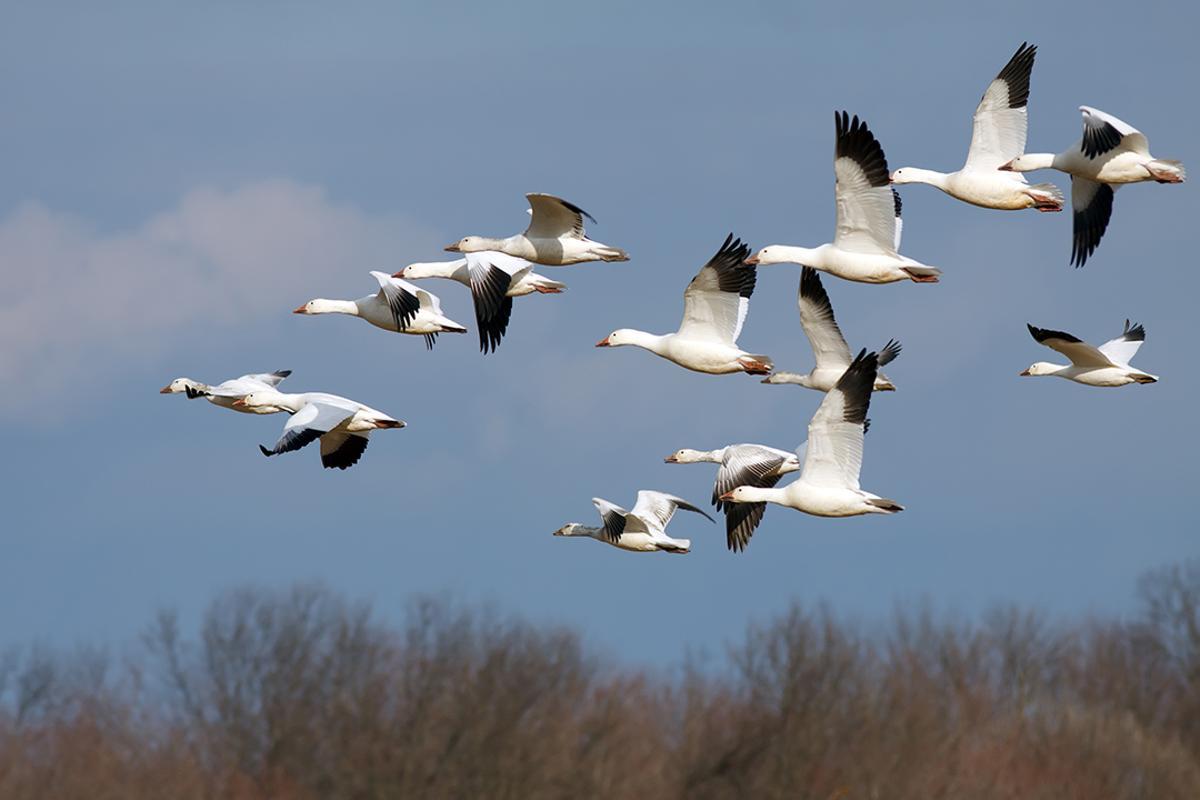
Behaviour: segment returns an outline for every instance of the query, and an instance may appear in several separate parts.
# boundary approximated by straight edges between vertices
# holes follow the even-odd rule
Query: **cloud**
[[[203,187],[185,194],[176,207],[152,217],[132,231],[103,232],[87,221],[31,202],[0,221],[0,264],[4,264],[6,288],[0,304],[0,382],[10,389],[0,397],[0,416],[23,414],[44,405],[46,395],[80,379],[116,379],[122,360],[157,353],[203,326],[239,327],[295,301],[294,297],[333,292],[328,276],[390,264],[408,255],[434,250],[444,236],[402,215],[371,215],[353,207],[332,203],[322,188],[283,180],[266,180],[227,190]]]

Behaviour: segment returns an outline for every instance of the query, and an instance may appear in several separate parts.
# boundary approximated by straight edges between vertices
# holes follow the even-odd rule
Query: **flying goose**
[[[835,114],[836,143],[834,164],[837,219],[834,242],[814,248],[774,245],[763,248],[746,261],[750,264],[761,265],[784,263],[798,263],[853,281],[872,283],[886,283],[904,280],[919,282],[937,282],[940,270],[898,254],[899,241],[898,220],[901,211],[899,195],[891,188],[886,158],[880,145],[865,123],[843,111]]]
[[[836,321],[830,301],[816,270],[806,266],[802,270],[797,300],[802,328],[811,345],[816,364],[808,374],[777,372],[761,381],[770,384],[796,384],[827,393],[834,387],[852,360],[851,351]],[[889,363],[901,352],[900,342],[890,340],[878,353],[879,367]],[[874,383],[874,391],[895,391],[895,385],[880,371]]]
[[[743,263],[750,249],[730,233],[716,254],[704,265],[685,290],[683,320],[677,332],[661,335],[630,329],[618,329],[597,343],[597,347],[632,345],[646,349],[687,369],[712,374],[741,372],[764,375],[772,370],[772,361],[768,356],[751,354],[737,347],[737,341],[747,314],[756,279],[756,269]]]
[[[981,207],[1003,210],[1033,208],[1045,212],[1062,211],[1064,199],[1062,192],[1052,183],[1029,185],[1021,175],[997,169],[1024,152],[1028,125],[1027,106],[1030,89],[1030,79],[1037,48],[1024,42],[986,90],[975,111],[972,138],[965,165],[958,172],[945,173],[912,167],[901,167],[890,176],[893,184],[922,183],[934,186],[953,197]]]
[[[355,300],[342,300],[314,299],[295,309],[293,313],[311,315],[335,313],[360,317],[375,326],[389,331],[424,336],[428,350],[432,348],[437,335],[444,332],[465,333],[467,329],[443,315],[438,297],[428,291],[379,271],[370,271],[371,275],[378,281],[380,287],[377,293]]]
[[[478,236],[468,236],[446,247],[446,251],[463,253],[495,250],[542,265],[561,266],[592,261],[627,261],[629,257],[623,250],[596,242],[587,238],[584,227],[584,216],[595,224],[595,219],[577,206],[565,200],[548,194],[532,193],[526,195],[532,218],[524,233],[501,239]]]
[[[397,279],[448,278],[468,286],[472,293],[481,351],[486,353],[495,350],[506,331],[512,311],[512,298],[533,293],[556,294],[565,290],[566,285],[535,273],[531,262],[497,251],[467,252],[464,258],[447,262],[429,262],[409,264],[392,276]]]
[[[744,485],[722,494],[719,499],[735,503],[775,503],[818,516],[841,517],[868,514],[894,514],[904,509],[894,501],[861,490],[859,484],[868,407],[877,370],[877,354],[864,351],[858,354],[832,391],[826,394],[808,426],[808,438],[803,456],[804,465],[798,479],[782,488],[766,488]]]
[[[583,536],[593,538],[625,550],[640,552],[662,551],[683,554],[690,551],[690,539],[672,539],[664,531],[678,508],[698,513],[713,521],[709,514],[678,497],[653,490],[640,490],[632,512],[603,499],[594,497],[592,501],[601,516],[602,527],[586,526],[580,523],[569,523],[553,532],[554,536]]]
[[[1065,355],[1071,362],[1070,367],[1046,362],[1036,362],[1022,372],[1021,376],[1057,376],[1090,386],[1113,387],[1134,383],[1155,383],[1158,377],[1132,368],[1129,363],[1145,339],[1144,327],[1139,324],[1131,326],[1127,318],[1122,335],[1097,347],[1091,345],[1068,333],[1040,328],[1026,324],[1035,341]]]
[[[254,391],[273,389],[291,374],[291,370],[280,370],[272,373],[248,374],[212,386],[184,377],[177,378],[160,390],[160,394],[184,393],[188,399],[204,398],[214,405],[248,413],[265,413],[252,409],[236,406],[235,401]]]
[[[1087,106],[1080,106],[1083,120],[1083,134],[1081,140],[1061,154],[1041,153],[1019,155],[998,169],[1021,172],[1050,168],[1070,174],[1072,182],[1073,236],[1071,263],[1080,268],[1097,248],[1110,220],[1115,188],[1121,184],[1153,180],[1159,183],[1183,183],[1187,175],[1181,161],[1154,158],[1149,151],[1147,138],[1139,131],[1114,116]]]
[[[357,463],[367,446],[369,433],[375,429],[402,428],[407,424],[377,410],[340,396],[317,392],[287,394],[272,390],[251,392],[233,403],[235,407],[262,413],[289,412],[280,440],[271,448],[260,445],[260,451],[267,457],[301,449],[319,438],[321,459],[324,467],[344,470]]]
[[[684,448],[665,458],[666,463],[685,464],[707,462],[720,464],[712,494],[712,503],[718,510],[725,512],[728,550],[738,552],[747,548],[751,536],[765,512],[765,503],[730,503],[720,499],[723,494],[743,485],[765,488],[773,487],[783,475],[801,469],[801,463],[798,454],[757,444],[735,444],[709,451],[701,451]]]

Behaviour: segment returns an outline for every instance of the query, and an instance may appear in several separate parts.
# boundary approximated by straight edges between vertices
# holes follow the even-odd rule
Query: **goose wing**
[[[567,201],[552,195],[540,193],[526,194],[532,218],[524,234],[528,239],[554,239],[565,237],[585,239],[586,235],[583,221],[585,217],[595,224],[595,219],[581,208]]]
[[[512,312],[513,300],[507,293],[511,285],[529,273],[533,266],[530,262],[498,252],[487,252],[467,254],[469,283],[473,299],[481,351],[486,353],[495,350],[506,332]]]
[[[1101,345],[1097,349],[1111,361],[1117,364],[1128,366],[1145,339],[1145,330],[1141,324],[1132,324],[1126,319],[1122,335]]]
[[[713,502],[726,516],[727,548],[736,552],[744,550],[766,511],[766,503],[724,503],[717,498],[741,485],[763,488],[775,487],[781,477],[778,471],[790,454],[760,445],[738,445],[728,449],[718,471],[714,487]]]
[[[1093,159],[1115,151],[1129,151],[1149,157],[1148,141],[1141,132],[1119,119],[1100,110],[1086,106],[1079,106],[1083,122],[1083,134],[1081,142],[1081,149],[1086,158]]]
[[[841,249],[861,253],[895,255],[897,206],[895,193],[891,189],[887,161],[881,146],[864,122],[843,112],[835,113],[836,142],[834,168],[836,179],[837,222],[834,244]]]
[[[712,521],[715,521],[705,511],[676,496],[652,490],[640,490],[634,506],[627,516],[627,530],[645,532],[655,536],[665,535],[665,529],[678,508],[698,513]]]
[[[1071,179],[1072,185],[1073,232],[1071,263],[1078,267],[1082,266],[1097,248],[1111,218],[1114,194],[1114,186],[1090,180],[1073,175]]]
[[[1032,336],[1037,342],[1050,348],[1066,356],[1074,366],[1098,368],[1116,366],[1109,356],[1096,347],[1083,341],[1071,334],[1065,332],[1039,328],[1026,324]]]
[[[335,468],[344,470],[357,463],[365,451],[369,440],[366,432],[356,432],[352,433],[341,430],[334,430],[320,437],[320,452],[322,463],[325,468]]]
[[[830,301],[817,271],[811,267],[803,266],[797,299],[802,328],[811,345],[818,369],[846,368],[851,362],[850,349],[836,321]]]
[[[604,535],[607,540],[613,543],[617,543],[626,529],[628,510],[601,498],[593,498],[592,501],[601,517]]]
[[[870,399],[878,368],[877,354],[862,350],[855,358],[835,386],[825,397],[809,424],[802,479],[813,485],[854,489],[858,489],[863,453],[863,442]]]
[[[297,412],[290,415],[284,426],[282,435],[274,447],[269,449],[260,445],[261,452],[268,457],[301,449],[335,428],[356,413],[357,408],[323,399],[307,401]]]
[[[432,295],[425,290],[420,289],[413,284],[378,271],[371,271],[371,275],[376,278],[380,286],[378,297],[389,307],[398,330],[406,329],[419,312],[422,306],[429,306]]]
[[[684,316],[678,332],[681,337],[731,344],[735,344],[743,325],[756,281],[756,267],[744,263],[751,249],[730,233],[721,247],[690,282],[684,293]]]
[[[975,111],[972,140],[964,169],[993,170],[1024,153],[1028,127],[1027,106],[1030,89],[1030,79],[1037,48],[1024,42],[993,81],[989,85]]]

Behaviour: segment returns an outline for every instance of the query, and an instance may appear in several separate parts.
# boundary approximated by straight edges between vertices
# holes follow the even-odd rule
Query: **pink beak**
[[[403,278],[405,270],[401,268],[401,270],[394,273],[393,273],[392,277],[395,278]]]
[[[462,252],[458,243],[454,243],[449,245],[444,248],[444,251],[449,252]]]
[[[232,406],[236,408],[243,408],[246,406],[244,398],[238,398],[237,400],[233,401]]]
[[[744,264],[749,265],[758,265],[759,261],[757,255],[753,255],[745,259]]]
[[[721,495],[718,499],[722,501],[732,501],[733,491],[729,491]]]
[[[293,310],[295,311],[291,313],[298,314],[303,314],[307,313],[306,306],[307,305],[303,305]]]
[[[169,385],[160,389],[160,393],[163,394],[172,393],[171,390],[171,386]]]
[[[1012,164],[1012,159],[1010,161],[996,168],[1001,171],[1014,171]]]
[[[608,337],[606,337],[600,341],[594,346],[599,347],[606,347],[610,346],[609,342]]]

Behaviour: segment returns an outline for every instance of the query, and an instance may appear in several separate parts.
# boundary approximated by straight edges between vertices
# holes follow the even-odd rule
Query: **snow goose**
[[[802,270],[797,300],[802,328],[811,345],[816,364],[808,374],[777,372],[764,379],[763,384],[795,384],[824,392],[831,390],[851,363],[851,351],[836,321],[830,301],[816,270],[806,266]],[[880,367],[893,360],[901,351],[900,343],[891,339],[878,353],[878,363]],[[895,391],[895,385],[880,371],[874,383],[874,391]]]
[[[595,219],[576,205],[555,196],[539,193],[526,194],[530,207],[531,221],[523,233],[501,239],[478,236],[468,236],[446,247],[446,251],[463,253],[495,250],[542,265],[561,266],[593,261],[626,261],[630,258],[623,250],[596,242],[587,238],[584,227],[584,216],[595,224]]]
[[[301,449],[319,438],[321,459],[324,467],[344,470],[357,463],[367,446],[369,433],[375,429],[404,428],[406,423],[355,401],[335,395],[317,392],[289,394],[269,390],[250,393],[234,402],[234,406],[262,413],[288,412],[290,416],[277,443],[271,448],[260,445],[260,451],[267,457]]]
[[[1035,341],[1061,353],[1071,360],[1071,366],[1066,366],[1045,362],[1036,362],[1019,374],[1023,376],[1057,376],[1090,386],[1113,387],[1134,383],[1155,383],[1158,377],[1130,367],[1129,363],[1145,339],[1144,327],[1139,324],[1132,326],[1127,319],[1122,335],[1097,347],[1091,345],[1068,333],[1027,326]]]
[[[592,502],[601,515],[602,527],[587,526],[580,523],[568,523],[554,532],[554,536],[580,536],[593,538],[625,550],[640,552],[662,551],[683,554],[690,552],[690,540],[671,538],[664,531],[678,508],[698,513],[713,521],[709,515],[699,508],[678,497],[653,490],[640,490],[634,508],[629,511],[601,498],[593,498]]]
[[[431,349],[438,334],[444,332],[465,333],[467,329],[443,315],[438,297],[428,291],[379,271],[370,271],[371,275],[379,282],[379,292],[356,300],[342,300],[314,299],[295,309],[293,313],[311,315],[335,313],[360,317],[375,326],[389,331],[424,336],[427,348]]]
[[[1083,133],[1081,140],[1066,151],[1058,154],[1040,153],[1019,155],[998,169],[1021,172],[1050,168],[1070,174],[1072,182],[1073,236],[1071,263],[1080,268],[1097,248],[1110,220],[1115,186],[1122,184],[1153,180],[1160,183],[1183,183],[1187,175],[1181,161],[1154,158],[1149,151],[1147,138],[1139,131],[1114,116],[1087,106],[1081,106]]]
[[[747,314],[756,279],[756,268],[743,263],[750,249],[730,233],[716,254],[704,265],[685,290],[683,320],[677,333],[658,335],[631,329],[618,329],[597,343],[596,347],[639,346],[690,370],[712,374],[743,372],[751,374],[769,374],[773,363],[768,356],[751,354],[740,349],[736,343]]]
[[[392,276],[399,279],[448,278],[470,287],[473,299],[481,351],[486,352],[495,350],[506,331],[512,311],[512,298],[533,293],[554,294],[564,291],[567,285],[534,273],[532,262],[497,251],[467,252],[464,258],[447,262],[430,262],[410,264]]]
[[[798,454],[757,444],[735,444],[709,451],[682,449],[665,458],[666,463],[686,464],[707,462],[720,464],[712,494],[712,504],[726,516],[727,545],[730,550],[737,552],[745,549],[754,530],[765,512],[765,503],[730,503],[720,499],[724,493],[743,485],[765,488],[773,487],[783,475],[801,469],[801,463]]]
[[[841,517],[868,514],[893,514],[904,509],[894,501],[861,490],[859,484],[868,407],[877,370],[877,354],[861,351],[832,390],[825,397],[809,424],[802,470],[799,479],[781,488],[763,488],[744,484],[721,495],[720,500],[737,503],[775,503],[818,516]]]
[[[843,111],[835,114],[836,143],[834,164],[837,219],[834,242],[814,248],[773,245],[764,248],[746,261],[750,264],[761,265],[784,263],[799,263],[853,281],[872,283],[887,283],[904,280],[919,282],[937,282],[940,270],[898,254],[900,204],[899,195],[891,188],[886,158],[880,145],[865,123]]]
[[[248,374],[211,386],[185,377],[177,378],[159,391],[163,394],[184,393],[188,399],[204,398],[214,405],[248,413],[265,413],[254,409],[236,406],[234,402],[252,392],[273,389],[291,374],[291,370],[280,370],[272,373]]]
[[[972,138],[965,165],[957,172],[945,173],[912,167],[901,167],[890,176],[893,184],[922,183],[934,186],[953,197],[980,207],[1003,210],[1033,208],[1045,212],[1062,211],[1064,198],[1062,192],[1052,183],[1029,185],[1021,175],[998,169],[1024,152],[1028,125],[1027,108],[1031,75],[1037,48],[1024,42],[986,90],[975,111]]]

